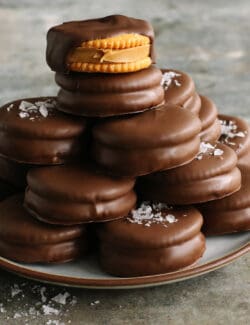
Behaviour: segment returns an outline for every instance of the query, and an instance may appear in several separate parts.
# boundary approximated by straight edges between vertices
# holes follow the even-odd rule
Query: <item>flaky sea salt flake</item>
[[[22,291],[17,284],[14,284],[12,288],[11,286],[11,296],[12,298],[21,293]]]
[[[25,111],[29,108],[33,106],[33,103],[26,101],[21,101],[20,105],[19,103],[19,108],[20,110]]]
[[[168,215],[165,217],[168,222],[170,223],[174,223],[178,221],[178,219],[176,219],[174,215],[168,214],[170,215]]]
[[[98,300],[95,301],[90,303],[91,306],[94,306],[100,304],[100,301]]]
[[[162,77],[162,80],[161,85],[166,89],[170,86],[173,80],[176,81],[177,81],[177,83],[175,82],[176,87],[177,86],[181,86],[181,85],[175,78],[179,77],[180,76],[182,75],[173,71],[168,71],[170,72],[165,72]]]
[[[42,105],[39,107],[39,111],[41,115],[45,118],[48,116],[48,110],[46,106],[44,105]]]
[[[59,310],[54,308],[47,305],[43,305],[42,308],[44,315],[59,315]]]
[[[69,299],[70,295],[68,292],[63,293],[65,294],[60,293],[56,296],[51,299],[52,300],[60,304],[61,304],[65,305],[67,300],[68,297]]]
[[[10,111],[14,106],[14,104],[11,104],[6,108],[9,113]]]
[[[21,111],[20,113],[19,111],[19,116],[21,119],[26,118],[30,117],[28,116],[30,115],[26,112]]]
[[[46,287],[41,287],[40,290],[41,300],[44,304],[45,303],[47,299],[45,295]]]
[[[217,149],[214,150],[213,155],[216,156],[222,156],[224,152],[223,150],[217,148]]]
[[[14,319],[21,318],[23,316],[21,314],[16,312],[13,317]]]

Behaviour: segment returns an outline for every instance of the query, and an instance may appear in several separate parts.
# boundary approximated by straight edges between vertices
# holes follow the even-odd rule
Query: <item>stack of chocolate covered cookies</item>
[[[61,263],[79,258],[84,259],[89,252],[96,254],[104,271],[117,276],[140,276],[174,271],[194,264],[205,252],[205,235],[219,235],[250,229],[250,133],[248,123],[238,118],[218,114],[215,104],[208,98],[197,93],[193,80],[183,72],[175,70],[160,70],[155,66],[154,33],[151,25],[146,21],[118,15],[97,19],[68,22],[50,29],[47,36],[47,63],[55,73],[55,79],[60,88],[58,96],[22,99],[4,105],[0,111],[0,183],[1,187],[0,220],[0,255],[24,263]]]

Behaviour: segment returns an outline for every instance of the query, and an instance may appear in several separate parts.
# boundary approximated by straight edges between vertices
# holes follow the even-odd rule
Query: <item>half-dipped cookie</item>
[[[45,224],[33,218],[23,207],[23,194],[10,197],[0,203],[1,214],[0,217],[0,256],[8,258],[19,262],[30,263],[38,262],[43,263],[59,263],[71,261],[87,252],[87,237],[86,228],[83,226],[58,226]]]
[[[250,131],[249,124],[244,120],[240,118],[232,116],[223,115],[219,115],[221,126],[221,136],[219,140],[222,143],[224,143],[233,149],[236,153],[238,157],[238,167],[250,170]]]
[[[242,171],[242,185],[241,189],[237,192],[223,199],[217,200],[202,204],[198,208],[201,212],[204,218],[203,232],[207,235],[220,235],[224,234],[250,230],[250,176],[249,172]]]
[[[28,211],[36,218],[49,223],[66,225],[83,223],[88,222],[98,222],[116,219],[126,216],[131,209],[135,206],[136,200],[136,196],[133,190],[135,179],[124,179],[106,176],[97,172],[90,167],[73,165],[46,167],[31,170],[27,175],[28,186],[26,191],[24,204]]]
[[[194,263],[203,255],[205,248],[205,238],[201,232],[201,228],[203,221],[202,217],[198,210],[190,207],[180,208],[170,207],[161,203],[152,204],[148,202],[143,202],[139,207],[131,212],[126,218],[101,224],[97,230],[100,241],[100,250],[99,255],[101,267],[108,273],[113,275],[125,277],[141,276],[175,271],[188,266]]]
[[[0,109],[0,134],[1,138],[0,145],[0,155],[4,157],[21,163],[34,164],[60,164],[73,160],[84,152],[84,143],[86,139],[86,120],[82,118],[75,118],[60,112],[55,109],[56,103],[54,97],[40,97],[36,98],[21,99],[5,105]]]
[[[165,202],[168,204],[175,204],[179,205],[190,204],[205,202],[225,197],[239,190],[241,185],[241,175],[240,171],[237,167],[237,157],[234,151],[224,144],[210,145],[212,144],[201,142],[200,152],[194,160],[188,164],[173,169],[160,172],[142,177],[138,180],[138,184],[137,189],[140,199],[145,200],[150,200],[158,202]]]
[[[165,93],[165,100],[166,104],[172,104],[182,106],[191,111],[195,114],[199,113],[201,106],[201,100],[199,96],[195,90],[195,85],[193,79],[187,74],[183,72],[176,70],[166,69],[162,69],[162,85],[164,89]]]
[[[58,94],[58,104],[57,108],[62,111],[76,115],[91,116],[96,116],[101,117],[126,114],[140,112],[162,104],[164,100],[164,91],[161,84],[162,76],[161,71],[155,67],[152,66],[147,69],[132,73],[122,74],[102,74],[94,73],[90,74],[86,73],[72,73],[68,74],[56,73],[55,81],[61,88]]]
[[[185,164],[192,160],[198,152],[200,143],[199,134],[201,127],[200,119],[187,110],[183,108],[175,106],[163,106],[159,108],[131,116],[110,119],[99,121],[93,128],[92,156],[95,161],[107,171],[114,174],[122,176],[137,176],[151,173],[155,171],[168,169]]]
[[[199,113],[199,117],[201,121],[202,125],[202,129],[200,134],[201,138],[201,140],[205,142],[214,143],[220,138],[221,132],[221,126],[220,122],[218,118],[218,112],[216,107],[212,100],[204,96],[200,95],[201,101],[201,108]]]
[[[47,48],[46,55],[48,64],[52,70],[63,72],[67,71],[90,72],[113,73],[124,73],[137,71],[149,67],[154,60],[154,52],[153,48],[154,34],[153,28],[147,21],[121,15],[112,15],[103,18],[78,21],[70,21],[57,26],[52,27],[48,32],[47,37]]]

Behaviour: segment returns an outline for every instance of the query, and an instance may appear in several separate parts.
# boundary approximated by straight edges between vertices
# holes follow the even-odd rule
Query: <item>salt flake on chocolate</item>
[[[212,144],[205,142],[201,142],[200,145],[200,149],[198,155],[196,157],[197,160],[202,160],[203,156],[209,154],[207,155],[216,156],[222,156],[224,152],[224,151],[218,148],[216,148],[216,144],[214,147]]]
[[[161,84],[164,88],[166,91],[170,85],[171,85],[173,81],[175,85],[179,87],[181,86],[180,82],[177,80],[176,79],[176,78],[181,76],[182,75],[173,71],[168,71],[170,72],[165,72],[162,77],[162,81]]]
[[[42,101],[38,101],[34,103],[33,103],[26,101],[21,101],[18,108],[20,112],[18,114],[21,119],[28,119],[32,121],[33,121],[38,118],[44,118],[48,117],[50,110],[51,110],[55,107],[56,103],[54,100],[48,99],[49,100]]]
[[[215,156],[219,156],[223,155],[224,151],[220,149],[215,149],[213,155]]]
[[[158,203],[142,202],[140,206],[138,208],[131,211],[131,216],[128,217],[127,220],[132,223],[143,225],[147,227],[149,227],[153,224],[163,224],[163,226],[167,227],[167,223],[171,224],[178,221],[173,214],[169,214],[165,211],[167,210],[167,211],[172,209],[173,208],[164,203]]]
[[[48,109],[47,108],[44,104],[39,107],[39,111],[42,116],[46,118],[48,115]]]

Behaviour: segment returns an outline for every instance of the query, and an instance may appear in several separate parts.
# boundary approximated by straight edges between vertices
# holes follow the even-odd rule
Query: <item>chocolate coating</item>
[[[199,139],[198,134],[201,128],[200,120],[190,112],[182,108],[174,106],[161,106],[161,108],[135,115],[116,119],[112,119],[101,121],[93,128],[93,134],[92,153],[94,160],[111,173],[124,176],[137,176],[150,173],[154,171],[167,169],[187,163],[194,158],[199,149]]]
[[[187,74],[181,71],[170,69],[161,69],[162,73],[169,73],[173,72],[173,73],[177,74],[177,76],[172,78],[172,80],[170,84],[166,87],[165,88],[165,100],[166,104],[172,104],[180,106],[188,105],[189,104],[190,106],[191,97],[192,99],[195,95],[195,85],[193,79]],[[195,100],[197,101],[197,97]],[[191,106],[190,109],[192,110]],[[198,110],[200,109],[195,108]]]
[[[143,177],[138,180],[138,186],[137,190],[140,198],[143,200],[151,200],[165,202],[168,204],[180,204],[178,205],[206,202],[227,196],[239,190],[241,185],[241,174],[239,170],[236,166],[237,162],[237,157],[234,151],[230,148],[222,144],[218,144],[217,149],[223,150],[223,154],[219,156],[204,154],[201,159],[195,159],[188,164],[175,168]]]
[[[46,59],[48,64],[53,71],[62,72],[67,71],[66,58],[71,49],[79,46],[84,41],[107,38],[122,34],[133,33],[144,35],[150,38],[151,44],[151,57],[154,62],[155,58],[153,45],[154,39],[154,32],[152,26],[147,21],[121,15],[111,15],[103,18],[78,21],[74,21],[66,22],[60,25],[52,27],[48,32],[47,37],[47,42]]]
[[[58,94],[58,109],[62,111],[77,115],[105,117],[106,116],[120,115],[138,112],[146,110],[161,104],[164,100],[164,91],[161,85],[162,74],[160,70],[152,66],[151,67],[134,73],[118,74],[109,74],[111,75],[92,73],[71,73],[67,75],[59,73],[56,74],[56,83],[62,88]]]
[[[188,99],[186,101],[184,104],[182,104],[183,107],[189,110],[193,113],[198,115],[200,111],[201,107],[201,99],[198,93],[194,92],[196,93]]]
[[[20,115],[22,112],[19,107],[22,101],[27,101],[31,103],[39,102],[47,100],[53,100],[53,97],[41,97],[37,98],[20,99],[5,105],[0,109],[0,134],[1,138],[0,145],[0,155],[5,158],[16,161],[20,163],[35,164],[59,164],[67,162],[82,154],[85,145],[83,143],[86,137],[86,119],[78,119],[60,112],[55,109],[51,109],[47,117],[39,116],[35,118],[22,118]]]
[[[207,203],[198,206],[203,215],[204,219],[203,231],[208,235],[219,235],[223,234],[250,230],[250,175],[247,171],[243,171],[242,176],[242,186],[240,190],[232,195],[220,200],[217,200]]]
[[[233,122],[235,125],[235,129],[231,131],[231,133],[229,137],[223,134],[221,136],[219,140],[222,143],[224,143],[233,149],[236,153],[238,157],[238,167],[241,168],[245,169],[246,168],[250,170],[250,128],[248,123],[244,120],[238,117],[233,116],[223,115],[219,114],[219,118],[221,121],[225,121],[226,123]],[[239,134],[239,136],[236,135]]]
[[[48,263],[55,262],[63,262],[71,260],[87,250],[86,231],[85,226],[70,226],[66,227],[50,225],[40,222],[29,215],[27,211],[23,207],[23,195],[19,194],[11,197],[5,200],[0,203],[1,210],[0,223],[0,255],[9,258],[22,262],[28,263],[39,262],[44,262]]]
[[[103,224],[99,227],[98,232],[100,240],[100,259],[101,265],[105,271],[111,274],[119,276],[138,276],[169,272],[174,271],[192,264],[203,255],[205,248],[205,239],[200,230],[203,222],[201,214],[195,208],[189,208],[177,209],[173,208],[170,212],[177,220],[178,222],[153,224],[149,227],[142,224],[130,223],[127,218]]]
[[[200,134],[202,142],[203,141],[213,143],[217,141],[220,137],[221,133],[221,127],[219,119],[217,118],[218,112],[216,107],[214,103],[208,98],[204,96],[200,95],[201,101],[201,109],[199,115],[202,125],[202,130]]]
[[[64,166],[46,167],[32,170],[27,174],[28,185],[25,196],[25,206],[32,215],[41,220],[54,224],[63,224],[67,225],[87,222],[91,222],[111,220],[125,216],[134,206],[136,202],[136,196],[133,190],[135,180],[117,178],[101,175],[90,168],[73,165]]]

